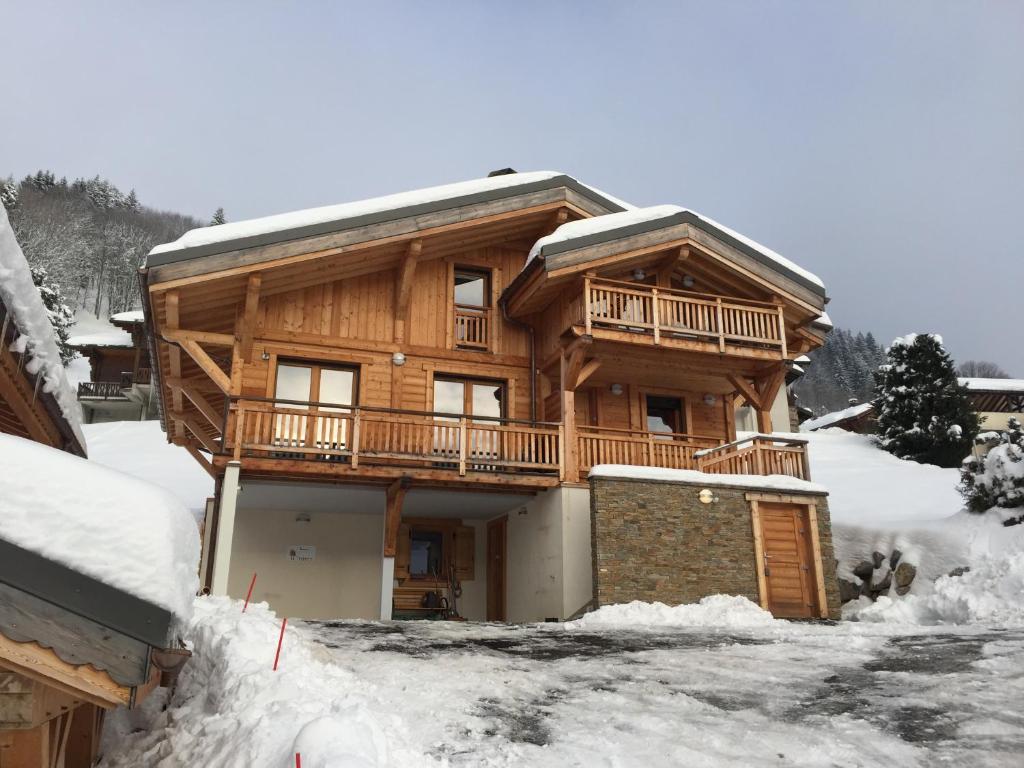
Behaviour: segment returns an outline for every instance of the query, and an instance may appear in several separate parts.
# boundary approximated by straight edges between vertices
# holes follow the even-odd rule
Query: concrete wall
[[[487,571],[486,564],[486,521],[478,520],[463,520],[463,524],[475,528],[474,579],[470,580],[462,580],[462,596],[458,601],[456,607],[461,616],[472,621],[486,621],[486,597],[487,593],[486,584]]]
[[[254,601],[267,601],[279,615],[298,618],[379,618],[381,551],[383,532],[383,515],[327,512],[311,513],[309,522],[295,521],[301,510],[291,511],[243,509],[237,513],[231,557],[228,590],[231,597],[244,598],[253,572],[258,574],[253,596]],[[316,546],[315,560],[295,561],[288,559],[289,546],[303,544]]]

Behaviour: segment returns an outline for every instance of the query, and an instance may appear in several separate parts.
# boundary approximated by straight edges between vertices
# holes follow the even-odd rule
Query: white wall
[[[279,615],[298,618],[379,618],[381,552],[383,532],[383,515],[329,512],[309,513],[310,522],[296,522],[299,511],[239,509],[236,517],[231,557],[228,591],[232,597],[244,599],[253,572],[258,573],[253,596],[254,602],[267,601]],[[291,561],[288,556],[289,546],[305,544],[317,547],[315,559],[308,561]]]
[[[590,495],[589,488],[565,487],[561,489],[562,503],[562,549],[563,571],[563,607],[561,618],[569,618],[593,599],[593,582]]]
[[[464,520],[463,524],[474,528],[475,535],[474,570],[474,580],[462,580],[462,596],[457,603],[457,610],[462,617],[472,621],[486,621],[487,574],[486,551],[486,520]]]
[[[507,545],[506,562],[507,620],[511,622],[541,621],[549,617],[560,617],[563,609],[562,576],[562,509],[560,487],[540,494],[524,504],[523,508],[508,513]]]

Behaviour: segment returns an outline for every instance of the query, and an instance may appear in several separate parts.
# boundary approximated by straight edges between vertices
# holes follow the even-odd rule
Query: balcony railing
[[[121,382],[79,382],[77,394],[78,399],[127,399],[123,391]]]
[[[462,477],[471,472],[537,472],[560,476],[562,469],[562,431],[559,425],[530,423],[511,420],[358,406],[345,408],[336,405],[279,401],[242,400],[236,403],[234,439],[229,445],[236,459],[245,456],[292,459],[308,459],[347,462],[353,469],[364,463],[454,470]]]
[[[771,475],[786,475],[810,481],[810,469],[806,448],[807,440],[758,434],[706,450],[700,451],[695,455],[698,471],[716,474]]]
[[[697,469],[697,464],[694,455],[698,451],[715,447],[719,444],[718,439],[677,433],[655,433],[644,431],[578,425],[576,429],[579,449],[579,465],[582,473],[599,464],[619,464],[680,469]]]
[[[703,341],[717,346],[720,352],[725,352],[728,345],[766,349],[786,355],[783,308],[779,305],[742,299],[717,297],[678,290],[595,278],[585,278],[582,306],[582,321],[589,335],[595,328],[638,332],[651,335],[655,344],[664,344],[674,339]]]
[[[490,346],[490,308],[456,304],[454,308],[454,342],[456,347],[478,350],[487,350]]]

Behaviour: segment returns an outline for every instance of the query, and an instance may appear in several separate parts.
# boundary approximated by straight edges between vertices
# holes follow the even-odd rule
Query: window
[[[444,532],[437,530],[430,530],[413,528],[410,533],[409,573],[412,578],[446,578],[444,543]]]
[[[489,349],[489,337],[491,290],[491,277],[489,271],[454,268],[454,343],[457,348],[484,350]]]
[[[646,409],[647,431],[657,434],[685,433],[686,427],[682,398],[668,396],[646,395]]]
[[[279,414],[275,420],[275,442],[279,445],[303,446],[310,445],[325,449],[341,449],[346,447],[349,425],[347,419],[332,418],[326,414],[338,413],[347,414],[351,412],[349,406],[356,404],[358,393],[358,368],[291,361],[278,363],[275,390],[276,408],[306,411],[310,415],[292,419]]]
[[[453,417],[464,414],[469,416],[501,418],[505,416],[506,387],[504,382],[442,376],[437,376],[434,380],[434,411],[443,414],[452,414]]]

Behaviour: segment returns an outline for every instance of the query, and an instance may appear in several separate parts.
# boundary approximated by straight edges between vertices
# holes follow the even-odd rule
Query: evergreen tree
[[[12,177],[9,177],[5,180],[0,180],[0,204],[9,211],[13,210],[16,206],[18,202],[18,189]]]
[[[62,362],[66,365],[76,356],[76,351],[68,345],[69,331],[74,322],[74,315],[63,299],[60,289],[50,280],[46,269],[39,266],[32,266],[31,271],[32,279],[39,291],[49,319],[54,331],[58,349]]]
[[[981,459],[972,458],[965,463],[961,475],[961,491],[971,511],[980,513],[995,507],[1009,508],[1024,507],[1024,433],[1020,421],[1011,417],[1008,421],[1008,430],[1000,435],[1000,444],[994,447]]]
[[[131,189],[124,202],[124,208],[129,211],[134,212],[139,212],[141,209],[141,205],[137,197],[135,190]]]
[[[964,457],[969,453],[979,429],[979,418],[970,408],[966,388],[959,385],[953,361],[943,348],[940,336],[927,334],[912,334],[895,340],[887,352],[889,362],[880,368],[876,375],[875,401],[878,412],[877,428],[880,447],[901,458],[948,467],[959,467]]]
[[[226,223],[226,219],[223,207],[218,207],[215,212],[210,222],[210,226],[220,225]]]

